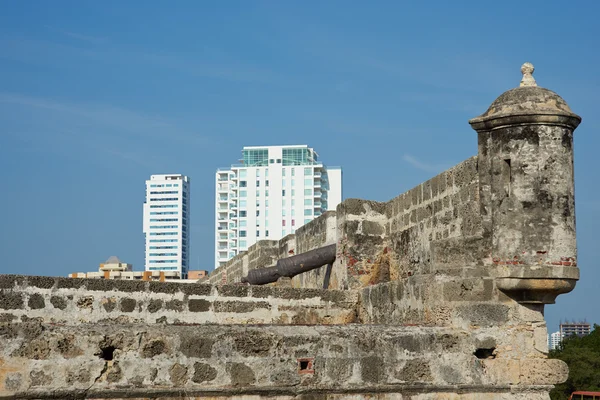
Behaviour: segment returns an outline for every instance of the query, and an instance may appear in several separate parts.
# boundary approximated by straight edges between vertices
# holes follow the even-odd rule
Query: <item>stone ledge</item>
[[[310,388],[294,386],[271,388],[236,388],[206,389],[198,388],[182,390],[166,389],[153,389],[133,388],[109,390],[58,390],[18,392],[10,395],[5,395],[0,392],[0,399],[61,399],[72,398],[105,399],[109,398],[138,400],[150,398],[170,398],[203,399],[207,397],[224,397],[254,395],[259,396],[270,396],[333,395],[368,395],[373,393],[410,395],[425,394],[446,394],[473,395],[475,400],[478,396],[498,394],[529,394],[537,392],[544,395],[554,387],[550,385],[532,385],[524,386],[502,385],[386,385],[334,388]]]

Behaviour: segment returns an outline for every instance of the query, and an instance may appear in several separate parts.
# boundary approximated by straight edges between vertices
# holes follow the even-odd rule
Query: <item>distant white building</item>
[[[556,331],[558,332],[551,333],[549,336],[549,341],[548,346],[550,350],[554,350],[559,348],[562,339],[560,331]]]
[[[155,272],[160,271],[177,272],[181,279],[186,279],[189,267],[190,213],[189,207],[190,193],[190,181],[188,177],[180,174],[169,174],[165,175],[153,175],[146,182],[146,198],[143,208],[143,231],[145,235],[145,271]]]
[[[235,164],[228,168],[218,170],[216,174],[216,215],[215,268],[223,265],[230,259],[260,240],[277,240],[291,233],[328,210],[334,210],[342,199],[342,171],[340,167],[327,167],[319,161],[317,153],[306,145],[270,146],[243,147],[241,164]]]

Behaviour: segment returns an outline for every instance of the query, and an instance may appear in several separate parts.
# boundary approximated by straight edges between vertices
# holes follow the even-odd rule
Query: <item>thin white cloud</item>
[[[438,173],[443,171],[448,168],[444,165],[438,164],[432,164],[421,161],[415,157],[409,154],[404,154],[402,158],[407,163],[420,170],[428,172]]]
[[[81,62],[95,62],[99,61],[115,66],[125,65],[129,67],[136,66],[146,69],[150,67],[161,68],[171,72],[196,79],[203,78],[218,79],[233,82],[286,85],[291,85],[288,81],[271,69],[242,62],[233,55],[211,54],[205,56],[166,52],[158,53],[147,52],[132,48],[126,48],[110,45],[87,47],[85,45],[67,44],[54,41],[19,38],[0,38],[0,59],[14,60],[30,64],[47,66],[52,65],[59,67],[71,66]]]
[[[16,105],[50,112],[56,117],[68,119],[67,124],[93,124],[97,126],[106,126],[119,129],[121,135],[125,132],[130,136],[159,139],[163,138],[198,141],[198,135],[182,131],[174,123],[156,115],[149,115],[110,105],[98,104],[78,104],[31,96],[15,93],[0,92],[0,103]]]
[[[75,32],[65,30],[61,29],[48,25],[44,25],[44,27],[50,30],[72,38],[90,43],[95,44],[101,44],[106,42],[106,38],[102,37],[93,36]]]
[[[28,118],[17,117],[11,122],[11,126],[17,124],[18,128],[4,129],[5,134],[18,138],[22,142],[44,146],[48,150],[70,157],[108,157],[146,168],[157,168],[172,160],[168,156],[169,152],[159,155],[151,149],[162,148],[168,143],[176,147],[178,142],[188,147],[201,146],[213,139],[199,134],[194,130],[189,130],[180,126],[178,121],[168,120],[162,116],[152,115],[104,104],[77,103],[13,93],[0,92],[0,108],[4,111],[6,116],[15,115],[22,115]]]

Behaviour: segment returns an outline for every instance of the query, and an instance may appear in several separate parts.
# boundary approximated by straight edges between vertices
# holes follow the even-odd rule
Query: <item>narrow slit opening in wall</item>
[[[507,198],[508,197],[509,197],[511,193],[512,174],[511,167],[511,159],[505,159],[504,161],[503,170],[504,184]]]
[[[307,360],[301,360],[300,363],[300,370],[308,370],[309,366],[309,361]]]

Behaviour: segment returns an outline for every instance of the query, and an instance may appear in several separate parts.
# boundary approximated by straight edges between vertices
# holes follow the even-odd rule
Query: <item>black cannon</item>
[[[275,282],[281,277],[293,277],[297,275],[323,266],[328,265],[326,281],[329,281],[328,277],[331,271],[331,267],[336,257],[336,244],[332,244],[290,257],[278,260],[276,266],[252,270],[249,271],[247,276],[242,278],[242,282],[257,285],[262,285]]]

